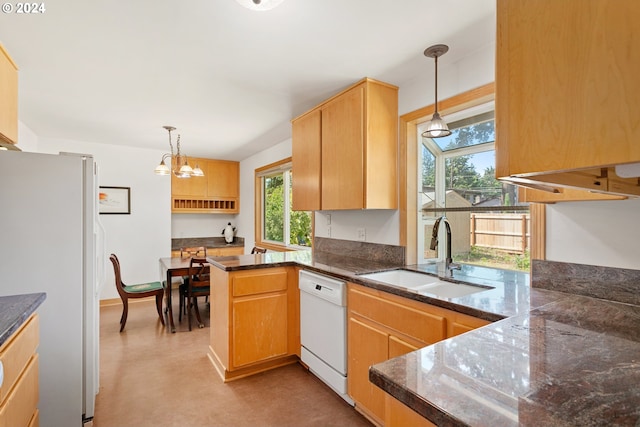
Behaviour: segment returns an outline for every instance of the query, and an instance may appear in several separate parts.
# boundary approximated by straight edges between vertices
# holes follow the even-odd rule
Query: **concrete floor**
[[[370,426],[372,425],[323,383],[299,364],[294,364],[224,384],[206,356],[210,333],[207,307],[201,304],[201,313],[206,320],[206,328],[188,331],[186,319],[179,322],[174,311],[177,330],[175,334],[168,333],[159,321],[153,301],[134,302],[130,300],[128,320],[124,332],[118,333],[122,305],[107,306],[101,308],[100,357],[100,389],[97,400],[93,427],[174,426],[202,427],[219,426]],[[177,297],[174,301],[177,310]]]

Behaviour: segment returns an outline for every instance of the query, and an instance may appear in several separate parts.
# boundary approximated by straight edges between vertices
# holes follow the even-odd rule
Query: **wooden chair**
[[[198,247],[192,247],[180,248],[180,254],[181,258],[187,258],[196,256],[197,257],[206,257],[206,248],[202,246]]]
[[[205,258],[192,257],[190,261],[189,275],[184,284],[180,285],[180,311],[179,320],[182,320],[183,311],[185,311],[188,318],[189,331],[192,331],[191,314],[191,309],[194,308],[199,328],[204,327],[199,311],[197,300],[198,297],[203,296],[208,297],[210,294],[210,285],[209,266]]]
[[[162,312],[162,304],[164,293],[164,289],[161,282],[153,282],[131,285],[125,285],[121,278],[121,269],[119,260],[115,254],[111,254],[110,259],[113,265],[117,290],[123,303],[123,312],[120,321],[120,333],[124,330],[128,314],[128,298],[143,298],[151,296],[155,296],[158,315],[162,324],[164,325],[164,318]]]
[[[262,248],[255,246],[252,249],[251,254],[262,254],[266,253],[267,249],[266,248]]]

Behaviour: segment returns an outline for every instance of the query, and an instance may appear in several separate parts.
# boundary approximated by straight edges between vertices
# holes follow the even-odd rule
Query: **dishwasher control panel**
[[[311,294],[340,306],[346,306],[346,283],[342,281],[326,276],[305,270],[301,270],[299,274],[299,289],[303,292]]]

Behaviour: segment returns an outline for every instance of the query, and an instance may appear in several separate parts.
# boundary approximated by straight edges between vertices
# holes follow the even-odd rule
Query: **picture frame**
[[[98,203],[99,205],[99,214],[130,214],[130,187],[122,187],[100,186],[99,191]]]

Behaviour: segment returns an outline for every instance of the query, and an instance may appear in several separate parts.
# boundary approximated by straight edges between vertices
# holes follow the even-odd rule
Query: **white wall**
[[[547,222],[546,226],[547,240],[546,256],[548,260],[554,261],[633,269],[640,269],[640,258],[638,254],[638,246],[640,242],[640,227],[637,222],[640,217],[640,198],[618,201],[564,202],[546,206]]]
[[[245,159],[240,164],[240,213],[237,217],[237,226],[236,235],[245,238],[245,251],[255,245],[255,227],[254,204],[255,192],[254,187],[255,173],[255,169],[259,168],[286,158],[291,157],[291,139],[287,139],[263,151]]]
[[[203,237],[222,237],[222,231],[229,222],[236,227],[237,219],[237,215],[225,214],[174,214],[171,215],[171,238],[178,238]],[[238,237],[246,237],[242,234],[237,234]],[[240,207],[242,212],[242,204]]]
[[[26,141],[21,138],[31,132],[21,126],[20,143],[19,147],[24,151],[30,151],[46,153],[57,153],[61,151],[92,154],[98,165],[98,185],[131,187],[131,215],[98,215],[106,231],[106,277],[101,293],[101,299],[119,298],[115,286],[113,268],[108,258],[108,254],[115,253],[119,258],[122,265],[123,282],[129,284],[161,280],[159,258],[170,256],[171,239],[170,178],[166,176],[156,176],[153,171],[163,153],[159,151],[96,143],[58,139],[34,138],[33,133]]]

